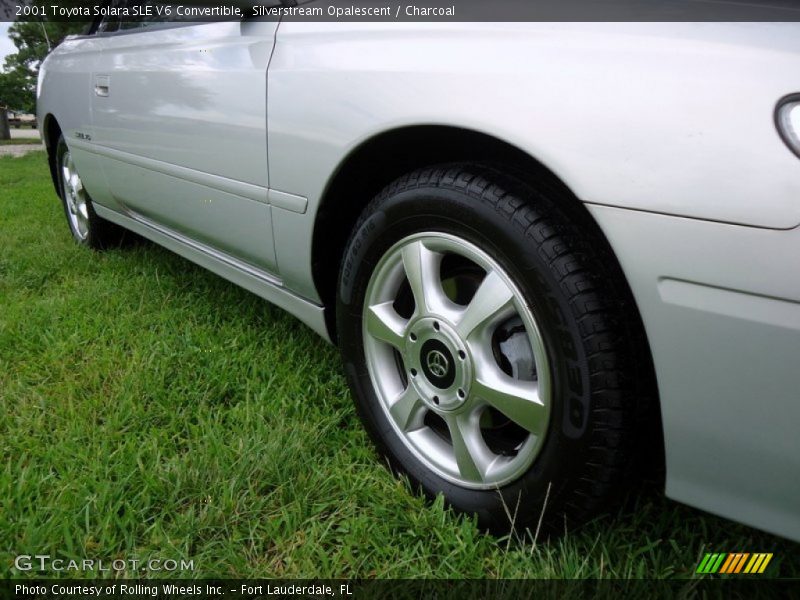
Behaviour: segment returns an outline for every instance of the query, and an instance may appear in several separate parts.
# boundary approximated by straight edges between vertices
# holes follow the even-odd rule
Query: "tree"
[[[5,73],[0,73],[0,139],[10,139],[10,133],[7,112],[9,108],[20,111],[33,112],[34,108],[30,103],[30,93],[26,88],[29,84],[25,77],[17,71],[12,71]]]
[[[43,21],[37,20],[20,21],[13,23],[9,29],[9,37],[17,48],[16,52],[7,56],[0,77],[0,139],[9,139],[1,136],[8,126],[6,108],[28,112],[35,112],[36,88],[39,67],[50,50],[61,42],[68,35],[80,33],[86,29],[88,23],[71,21],[65,22]]]

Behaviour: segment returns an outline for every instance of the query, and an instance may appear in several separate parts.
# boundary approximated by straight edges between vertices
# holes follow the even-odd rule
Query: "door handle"
[[[103,97],[108,97],[110,89],[110,77],[106,75],[99,75],[95,77],[95,92],[96,96]]]

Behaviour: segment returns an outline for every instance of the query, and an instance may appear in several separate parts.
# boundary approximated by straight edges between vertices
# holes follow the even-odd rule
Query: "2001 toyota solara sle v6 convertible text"
[[[285,309],[339,347],[362,423],[392,467],[429,495],[439,495],[492,531],[509,528],[509,512],[517,525],[563,530],[611,507],[646,455],[654,472],[663,472],[667,497],[800,541],[800,52],[800,26],[789,23],[324,23],[252,20],[208,23],[118,22],[113,16],[57,46],[40,69],[38,108],[53,177],[73,238],[88,248],[108,247],[127,229],[147,237]]]

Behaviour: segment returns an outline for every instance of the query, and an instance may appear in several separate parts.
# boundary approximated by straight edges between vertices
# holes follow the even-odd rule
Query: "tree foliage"
[[[66,22],[43,21],[36,18],[35,20],[19,21],[12,24],[9,29],[9,36],[17,49],[15,53],[8,55],[5,60],[0,78],[0,104],[19,111],[34,112],[35,104],[36,83],[40,65],[49,52],[48,39],[51,47],[55,47],[68,35],[80,33],[86,29],[88,23],[71,21]]]

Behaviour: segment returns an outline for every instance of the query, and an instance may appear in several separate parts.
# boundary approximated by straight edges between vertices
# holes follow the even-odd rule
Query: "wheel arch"
[[[415,169],[444,163],[465,162],[489,162],[509,170],[533,187],[557,200],[560,206],[583,226],[590,227],[608,246],[608,250],[613,254],[607,240],[592,216],[569,186],[546,165],[514,144],[480,131],[447,125],[414,125],[385,130],[361,142],[341,160],[324,189],[314,219],[311,254],[313,282],[325,306],[332,307],[335,303],[337,279],[346,244],[360,214],[373,197],[396,178]],[[620,262],[614,257],[617,268]],[[329,326],[336,324],[330,319]]]
[[[348,153],[335,170],[324,190],[315,217],[312,241],[312,273],[315,286],[326,307],[333,305],[339,268],[349,236],[361,212],[376,194],[395,179],[412,170],[430,165],[457,162],[492,162],[513,169],[551,194],[557,194],[583,212],[586,218],[592,219],[575,195],[553,171],[536,159],[512,144],[483,132],[447,125],[414,125],[385,130],[363,141]]]
[[[358,145],[340,162],[323,193],[315,217],[312,240],[312,272],[314,283],[325,307],[326,321],[332,340],[336,342],[336,290],[339,271],[347,242],[361,212],[376,194],[395,179],[412,170],[435,164],[459,162],[489,162],[507,169],[539,191],[556,200],[563,211],[591,236],[593,242],[601,244],[603,253],[608,257],[630,307],[632,325],[641,337],[643,358],[641,368],[644,384],[643,394],[650,397],[648,414],[643,416],[644,430],[642,436],[650,457],[643,469],[663,477],[664,459],[663,430],[651,349],[640,313],[620,263],[611,245],[590,213],[569,186],[547,166],[533,156],[511,143],[480,131],[444,125],[416,125],[387,130],[370,137]]]
[[[48,113],[44,119],[42,130],[42,138],[46,148],[48,159],[48,163],[52,181],[57,194],[60,194],[56,162],[56,150],[59,138],[62,134],[61,128],[57,120],[54,115]]]

